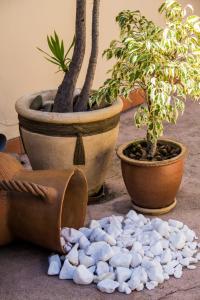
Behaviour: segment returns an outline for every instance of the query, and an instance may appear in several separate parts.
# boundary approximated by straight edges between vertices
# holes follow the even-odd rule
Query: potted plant
[[[116,62],[111,71],[111,76],[99,90],[92,96],[91,101],[96,102],[107,97],[111,102],[120,94],[127,96],[131,90],[141,88],[145,91],[145,105],[140,106],[135,114],[135,123],[138,128],[146,126],[146,137],[140,140],[132,141],[120,146],[117,151],[117,155],[121,160],[122,172],[125,184],[130,195],[135,209],[142,212],[157,214],[167,212],[175,206],[176,202],[175,197],[181,182],[186,152],[186,147],[178,142],[162,138],[165,123],[167,122],[175,124],[180,113],[183,113],[187,96],[194,100],[198,100],[200,96],[200,17],[193,15],[187,16],[188,10],[192,9],[190,4],[184,9],[177,0],[166,0],[159,9],[160,13],[164,14],[166,22],[165,28],[160,27],[148,20],[137,11],[122,11],[116,19],[120,27],[120,40],[111,42],[110,47],[104,52],[108,59],[114,57]]]
[[[117,100],[109,104],[103,101],[100,106],[89,106],[89,100],[97,61],[98,49],[99,21],[99,10],[100,0],[93,0],[92,25],[92,44],[91,53],[84,83],[82,89],[76,89],[76,83],[84,59],[86,39],[86,0],[76,0],[76,19],[75,38],[67,52],[65,51],[63,42],[55,32],[53,36],[47,37],[49,47],[51,51],[51,55],[47,53],[47,59],[58,66],[60,70],[64,71],[64,78],[58,90],[54,90],[44,91],[23,97],[16,102],[16,109],[19,119],[20,134],[27,154],[34,169],[70,168],[76,166],[84,170],[88,181],[89,191],[89,195],[93,194],[98,192],[103,184],[108,165],[114,149],[118,133],[119,123],[119,117],[122,106],[121,100]],[[75,48],[71,59],[68,56],[71,49]]]

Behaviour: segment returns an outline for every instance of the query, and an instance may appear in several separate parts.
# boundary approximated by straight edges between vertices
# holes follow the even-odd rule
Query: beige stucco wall
[[[36,49],[36,45],[47,50],[46,39],[46,35],[52,33],[54,28],[64,40],[67,46],[72,40],[74,33],[75,0],[0,0],[0,35],[1,39],[0,46],[0,132],[5,133],[9,139],[18,135],[17,122],[17,118],[14,107],[15,100],[25,94],[40,90],[57,87],[62,79],[62,73],[55,73],[56,67],[47,62],[40,53]],[[118,35],[118,29],[115,23],[114,19],[118,12],[124,9],[139,9],[148,17],[162,25],[163,20],[156,10],[163,0],[101,0],[100,21],[100,54],[108,46],[110,41]],[[98,62],[94,84],[94,88],[98,87],[106,77],[106,71],[110,68],[110,63],[106,62],[99,54]],[[88,41],[87,48],[87,54],[85,58],[83,69],[78,82],[78,87],[82,84],[87,64],[90,48],[90,21],[92,2],[91,0],[87,0],[87,22],[88,28],[87,37]],[[188,0],[194,7],[196,14],[200,14],[200,0]],[[185,0],[181,0],[182,3],[189,3]]]

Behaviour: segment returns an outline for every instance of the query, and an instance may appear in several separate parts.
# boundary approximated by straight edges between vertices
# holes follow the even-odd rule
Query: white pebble
[[[110,259],[109,264],[114,267],[127,267],[127,269],[130,265],[132,260],[132,255],[130,254],[126,254],[120,253],[115,255]]]
[[[96,266],[95,265],[88,268],[88,269],[94,276],[94,274],[96,270]]]
[[[129,279],[130,279],[132,272],[132,270],[128,268],[121,267],[117,267],[116,270],[117,281],[120,283],[122,283],[128,280]]]
[[[85,249],[89,247],[90,243],[88,239],[85,235],[84,235],[80,237],[79,241],[79,245],[80,249]]]
[[[78,243],[74,245],[74,246],[67,255],[66,257],[67,257],[70,263],[74,265],[78,265],[79,262],[78,257],[79,256],[78,252],[78,248],[79,244]]]
[[[73,279],[73,275],[76,268],[75,266],[71,265],[69,261],[67,260],[69,259],[65,259],[64,263],[62,267],[59,275],[59,279]]]
[[[161,255],[163,253],[163,249],[162,244],[160,241],[158,241],[152,245],[150,249],[151,252],[155,255]]]
[[[101,281],[97,284],[97,288],[101,291],[107,293],[113,293],[116,289],[117,288],[119,287],[119,283],[110,279],[106,279]]]
[[[172,256],[171,251],[170,249],[165,249],[167,250],[164,250],[161,256],[161,261],[160,259],[161,264],[166,264],[172,260]]]
[[[85,227],[83,227],[78,230],[83,233],[85,237],[86,236],[89,240],[89,238],[91,234],[93,229]]]
[[[123,282],[119,284],[118,291],[122,293],[129,294],[131,293],[131,290],[126,282]]]
[[[177,265],[174,271],[174,277],[177,278],[177,279],[182,277],[182,267],[179,263],[179,265]]]
[[[104,273],[98,276],[94,276],[94,280],[92,280],[96,283],[97,283],[103,280],[108,279],[115,280],[115,274],[112,272],[106,272],[108,273]]]
[[[83,265],[88,268],[89,267],[94,265],[95,263],[95,262],[94,258],[85,254],[84,250],[79,250],[78,254],[79,262],[82,266]]]
[[[177,228],[180,229],[183,227],[183,223],[179,221],[171,219],[168,220],[169,225]]]
[[[177,249],[181,249],[184,248],[186,241],[185,233],[184,235],[182,232],[177,232],[179,233],[173,233],[170,237],[170,241],[172,245],[173,246]]]
[[[59,256],[60,255],[53,255],[49,257],[49,262],[48,275],[58,275],[60,272],[61,266],[61,262]]]
[[[187,269],[193,270],[197,268],[195,265],[189,265],[188,264]]]
[[[100,261],[97,263],[96,272],[98,276],[104,274],[104,273],[108,273],[109,271],[109,267],[108,263],[103,261]]]
[[[149,290],[151,290],[158,286],[158,282],[154,281],[151,281],[146,283],[146,288]]]
[[[66,228],[62,228],[61,232],[61,236],[67,241],[65,242],[76,243],[77,243],[82,235],[83,235],[83,233],[73,228],[69,228],[65,227]]]
[[[83,265],[79,265],[75,270],[73,276],[73,280],[76,284],[87,285],[91,283],[92,283],[94,277],[92,273]]]
[[[132,258],[131,263],[131,265],[133,268],[139,266],[141,264],[142,260],[142,256],[138,253],[135,251],[131,251]]]
[[[91,229],[93,229],[97,227],[101,227],[100,223],[96,220],[91,220],[89,227]]]
[[[99,241],[101,242],[95,242],[91,244],[88,248],[86,252],[87,255],[91,255],[96,261],[106,261],[110,259],[114,254],[112,249],[110,245],[103,241]]]

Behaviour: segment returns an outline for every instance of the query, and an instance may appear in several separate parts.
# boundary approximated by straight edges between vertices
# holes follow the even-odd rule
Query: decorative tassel
[[[73,164],[76,165],[85,165],[85,151],[83,141],[82,135],[81,134],[77,134],[76,144],[75,148]]]

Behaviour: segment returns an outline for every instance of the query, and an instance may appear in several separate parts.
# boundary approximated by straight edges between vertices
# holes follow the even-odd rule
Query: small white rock
[[[75,266],[71,265],[69,261],[67,260],[69,259],[65,259],[64,263],[62,267],[59,275],[59,279],[73,279],[73,275],[76,268]]]
[[[69,261],[70,263],[74,265],[78,265],[79,262],[78,257],[79,256],[78,251],[79,244],[78,243],[74,245],[74,246],[67,255],[66,257]]]
[[[83,265],[79,265],[75,270],[73,276],[73,280],[76,284],[87,285],[91,283],[92,283],[94,277],[92,273]]]
[[[48,275],[58,275],[60,272],[61,266],[61,262],[59,256],[60,255],[51,255],[49,258],[49,262]]]
[[[115,274],[112,272],[106,272],[108,273],[104,273],[98,276],[95,275],[94,278],[93,282],[94,281],[96,283],[97,283],[103,280],[108,279],[115,280]]]
[[[88,269],[94,276],[94,274],[96,270],[96,266],[95,265],[88,268]]]
[[[89,247],[90,243],[90,242],[86,236],[84,235],[80,237],[79,242],[80,249],[85,249]]]
[[[78,254],[79,262],[82,266],[83,265],[88,268],[89,267],[93,266],[95,263],[95,261],[93,257],[89,256],[86,255],[84,251],[85,250],[79,250]]]
[[[183,223],[179,221],[171,219],[168,220],[169,225],[177,228],[180,229],[183,227]]]
[[[132,259],[132,255],[127,253],[127,254],[120,253],[116,255],[115,255],[110,259],[109,264],[114,267],[124,267],[128,268],[130,266]]]
[[[82,235],[83,235],[83,233],[73,228],[69,228],[65,227],[61,229],[61,235],[66,241],[67,242],[73,243],[77,243]]]
[[[187,269],[193,270],[197,268],[195,265],[189,265],[188,264]]]
[[[123,282],[119,284],[118,291],[122,293],[129,294],[131,293],[131,290],[126,282]]]
[[[158,286],[158,282],[154,281],[151,281],[146,283],[146,288],[149,290],[151,290]]]
[[[91,234],[93,229],[85,227],[83,227],[78,230],[83,233],[85,237],[86,236],[89,240],[89,238]]]
[[[96,220],[91,220],[89,227],[91,229],[93,229],[97,227],[101,227],[100,223]]]
[[[132,258],[131,263],[131,265],[133,268],[138,266],[140,265],[142,261],[142,257],[139,253],[135,251],[131,251]]]
[[[160,241],[158,241],[152,245],[150,249],[151,252],[155,255],[161,255],[163,253],[163,249],[162,244]]]
[[[116,289],[117,288],[119,287],[119,283],[110,279],[106,279],[101,281],[97,284],[97,288],[101,291],[107,293],[113,293]]]
[[[181,265],[186,266],[186,267],[189,266],[190,262],[190,258],[186,257],[187,258],[184,258],[179,261]]]
[[[174,272],[174,277],[177,278],[177,279],[182,277],[182,267],[179,263],[178,267],[177,265]]]
[[[109,266],[107,262],[103,261],[100,261],[97,263],[96,272],[99,277],[101,275],[109,272]]]
[[[184,248],[186,241],[185,233],[184,235],[182,232],[177,232],[179,233],[173,233],[170,237],[170,241],[172,245],[173,246],[177,249],[181,249]]]
[[[132,270],[128,268],[121,267],[117,267],[116,270],[117,281],[120,283],[122,283],[128,280],[129,279],[130,279],[132,272]]]
[[[155,261],[152,261],[148,263],[145,269],[145,272],[146,270],[148,276],[151,281],[155,281],[159,283],[162,283],[164,280],[163,274],[163,270],[161,264],[159,262]]]
[[[172,256],[171,251],[170,249],[165,249],[167,250],[164,250],[161,256],[161,261],[160,259],[161,264],[166,264],[172,260]]]
[[[91,244],[90,245],[87,250],[86,253],[87,255],[91,255],[96,261],[106,261],[110,259],[114,254],[112,249],[110,245],[103,241],[99,242],[95,242]]]

